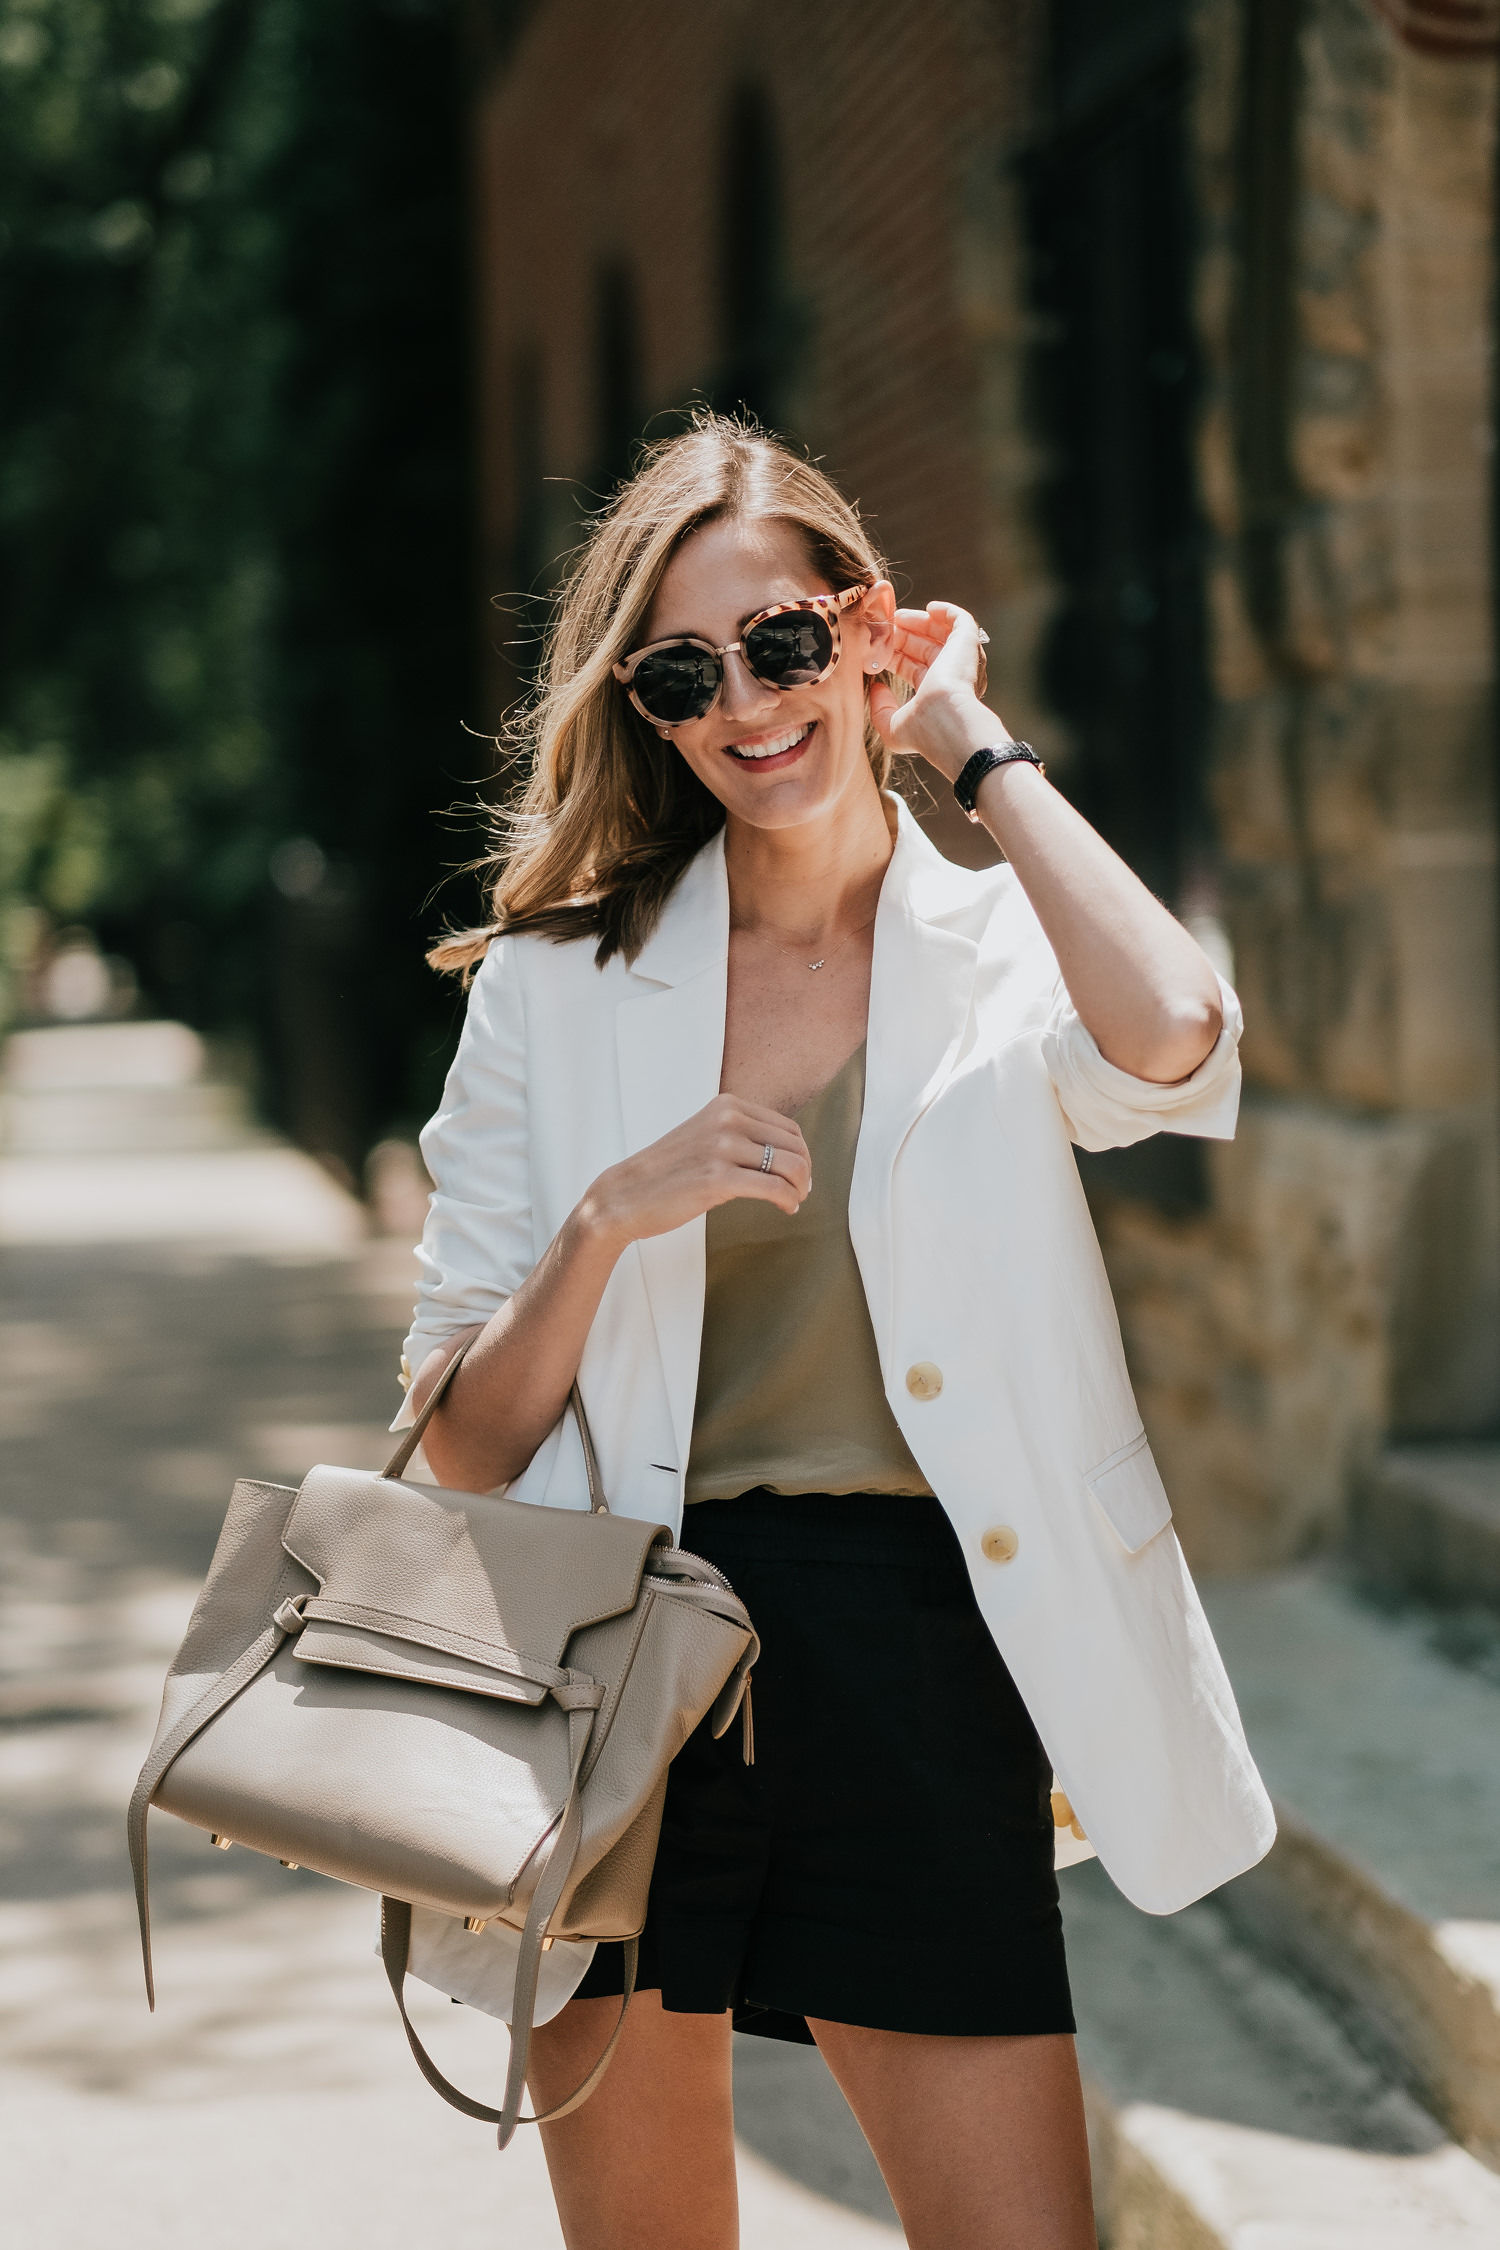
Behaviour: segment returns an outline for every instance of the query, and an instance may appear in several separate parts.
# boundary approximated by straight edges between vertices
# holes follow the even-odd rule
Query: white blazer
[[[968,872],[942,859],[904,806],[875,921],[864,1106],[848,1215],[891,1408],[916,1460],[956,1526],[981,1608],[1081,1824],[1120,1890],[1147,1912],[1173,1912],[1258,1861],[1271,1845],[1275,1821],[1184,1559],[1128,1379],[1114,1305],[1071,1149],[1128,1145],[1158,1130],[1231,1138],[1238,1104],[1238,1000],[1223,986],[1224,1031],[1193,1077],[1171,1087],[1138,1080],[1105,1060],[1071,1004],[1043,929],[1010,867]],[[487,1319],[523,1280],[594,1178],[701,1109],[720,1089],[730,911],[722,834],[692,861],[637,960],[594,967],[592,942],[509,936],[495,942],[477,975],[441,1107],[421,1137],[435,1191],[420,1254],[421,1294],[405,1355],[413,1368],[456,1331]],[[586,1343],[579,1378],[613,1509],[680,1528],[706,1286],[704,1220],[630,1247],[616,1266]],[[581,1454],[570,1420],[551,1433],[511,1492],[555,1507],[587,1504]]]

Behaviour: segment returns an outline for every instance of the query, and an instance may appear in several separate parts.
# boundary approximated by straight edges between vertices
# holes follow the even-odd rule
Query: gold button
[[[1065,1792],[1060,1789],[1052,1789],[1051,1794],[1051,1807],[1054,1826],[1058,1828],[1067,1828],[1073,1823],[1075,1816],[1069,1800]]]
[[[918,1400],[927,1401],[937,1397],[942,1390],[944,1378],[941,1369],[931,1362],[917,1362],[908,1369],[905,1380],[908,1391]]]
[[[981,1549],[986,1558],[996,1563],[1008,1563],[1016,1554],[1019,1542],[1017,1532],[1009,1525],[997,1525],[985,1531],[980,1540]]]

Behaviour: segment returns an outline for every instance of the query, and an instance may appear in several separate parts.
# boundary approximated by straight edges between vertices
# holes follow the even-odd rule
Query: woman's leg
[[[541,2128],[548,2168],[568,2250],[737,2250],[739,2236],[733,2131],[730,2017],[666,2013],[655,1990],[634,1995],[625,2029],[609,2069],[595,2093],[571,2116]],[[595,2062],[618,2016],[618,1998],[578,1998],[533,2034],[528,2081],[534,2105],[543,2110],[567,2098]]]
[[[913,2250],[1096,2250],[1082,2095],[1072,2037],[1064,2035],[947,2037],[881,2031],[824,2021],[809,2021],[817,2043],[873,2149]]]

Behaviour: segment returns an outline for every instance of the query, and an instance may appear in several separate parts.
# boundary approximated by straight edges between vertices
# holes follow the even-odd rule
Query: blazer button
[[[1017,1532],[1009,1525],[997,1525],[983,1532],[980,1542],[981,1549],[986,1558],[995,1563],[1008,1563],[1016,1554],[1019,1544]]]
[[[932,1362],[916,1362],[908,1369],[905,1379],[908,1392],[919,1401],[928,1401],[937,1397],[942,1392],[944,1379],[941,1369]]]

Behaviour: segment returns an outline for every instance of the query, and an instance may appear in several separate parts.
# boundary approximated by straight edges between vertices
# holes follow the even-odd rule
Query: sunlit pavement
[[[449,2111],[417,2079],[374,1956],[371,1900],[241,1851],[222,1856],[168,1817],[152,1824],[159,2010],[144,2007],[123,1840],[122,1808],[151,1733],[162,1672],[179,1635],[237,1473],[294,1480],[316,1459],[377,1463],[412,1282],[408,1250],[365,1238],[357,1208],[304,1157],[263,1141],[187,1152],[0,1157],[0,1955],[0,2122],[8,2227],[34,2250],[304,2250],[412,2250],[550,2250],[561,2242],[536,2136],[524,2133],[502,2158],[489,2131]],[[740,2041],[743,2240],[790,2250],[854,2250],[897,2240],[873,2163],[816,2056],[772,2043]],[[489,2020],[420,1992],[413,2009],[450,2073],[479,2092],[502,2083],[506,2034]]]

